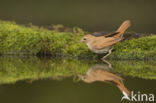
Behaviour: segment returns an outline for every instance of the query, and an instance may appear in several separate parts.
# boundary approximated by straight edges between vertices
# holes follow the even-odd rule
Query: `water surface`
[[[9,57],[4,56],[0,58],[0,98],[2,102],[8,103],[12,102],[13,103],[52,103],[50,102],[59,103],[88,103],[107,102],[112,103],[116,102],[120,102],[123,95],[121,91],[126,89],[128,91],[135,91],[135,92],[139,91],[142,93],[147,93],[147,94],[151,93],[156,94],[155,90],[156,82],[155,84],[156,74],[156,61],[114,61],[110,60],[106,62],[99,61],[93,60],[79,60],[71,58],[49,58],[27,57]],[[118,82],[121,86],[119,88]],[[126,99],[124,102],[128,102]]]

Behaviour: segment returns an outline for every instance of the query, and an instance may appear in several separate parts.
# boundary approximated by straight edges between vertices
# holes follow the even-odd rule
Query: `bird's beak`
[[[77,74],[78,77],[82,80],[83,80],[84,75],[81,75]]]

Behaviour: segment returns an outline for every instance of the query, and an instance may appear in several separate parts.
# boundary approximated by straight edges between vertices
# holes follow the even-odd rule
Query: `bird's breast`
[[[108,52],[112,47],[113,46],[105,47],[107,48],[97,49],[93,48],[88,42],[87,44],[88,48],[93,52],[99,54],[103,54]]]

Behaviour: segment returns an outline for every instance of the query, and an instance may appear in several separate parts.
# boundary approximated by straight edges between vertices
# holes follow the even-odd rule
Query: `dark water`
[[[123,95],[120,89],[116,86],[118,86],[116,79],[122,87],[123,85],[127,90],[136,92],[140,91],[141,93],[152,94],[156,95],[156,85],[155,81],[156,77],[156,62],[154,61],[146,62],[148,61],[109,61],[105,62],[93,60],[80,60],[65,58],[66,59],[58,58],[49,58],[27,57],[0,57],[0,98],[2,103],[35,103],[95,103],[100,102],[116,103],[120,103]],[[124,103],[129,103],[129,100],[123,100]],[[122,77],[125,80],[121,80]],[[144,101],[139,103],[145,103]]]

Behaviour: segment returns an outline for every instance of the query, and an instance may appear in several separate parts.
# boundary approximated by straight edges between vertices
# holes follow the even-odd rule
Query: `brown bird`
[[[123,78],[122,78],[116,74],[113,73],[108,70],[110,69],[107,65],[101,64],[97,64],[93,66],[92,66],[84,76],[79,76],[81,79],[82,80],[87,83],[91,83],[97,81],[105,82],[107,83],[111,83],[115,84],[124,95],[126,94],[128,96],[130,95],[130,91],[125,87],[122,81],[123,81]]]
[[[85,42],[88,47],[91,51],[95,53],[100,54],[109,53],[107,54],[103,57],[103,59],[107,57],[109,55],[110,55],[113,48],[113,44],[114,45],[123,39],[123,34],[130,25],[130,21],[129,20],[125,20],[127,21],[124,21],[121,25],[116,31],[116,32],[109,33],[103,36],[96,36],[89,34],[85,35],[81,40],[81,42]]]

